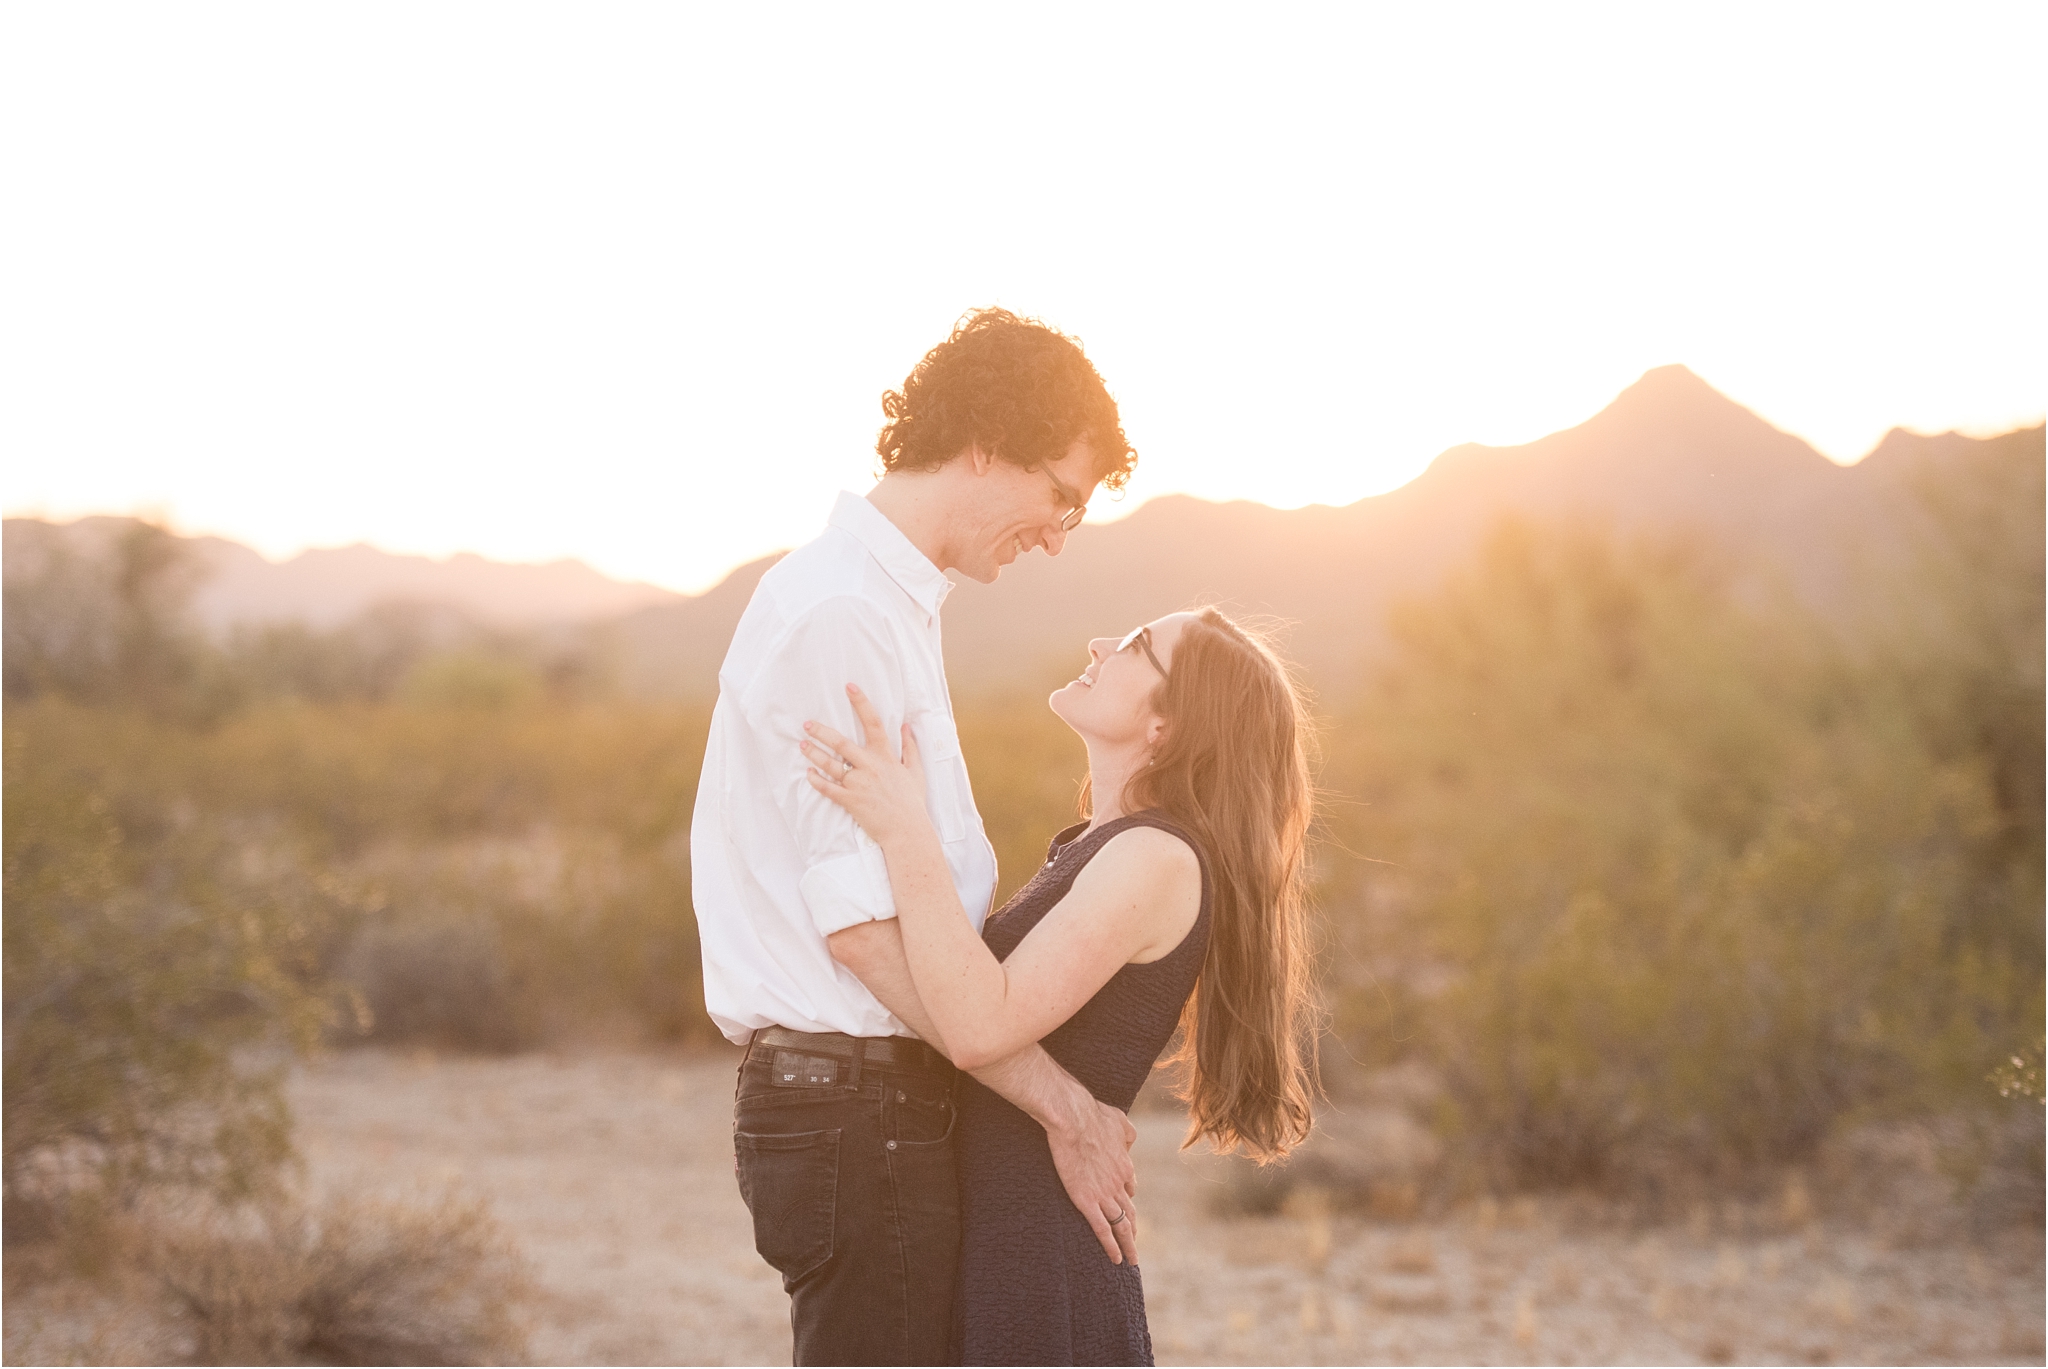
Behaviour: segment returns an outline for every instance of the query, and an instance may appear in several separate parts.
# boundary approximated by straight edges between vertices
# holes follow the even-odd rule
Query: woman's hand
[[[807,740],[800,746],[810,766],[807,776],[813,788],[846,810],[870,837],[884,847],[934,831],[926,805],[926,781],[921,759],[910,725],[903,725],[901,763],[876,743],[882,731],[881,718],[863,692],[850,683],[846,689],[868,743],[855,743],[830,727],[812,721],[804,724]]]

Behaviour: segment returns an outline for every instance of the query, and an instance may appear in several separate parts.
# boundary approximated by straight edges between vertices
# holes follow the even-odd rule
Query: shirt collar
[[[928,616],[935,617],[953,584],[883,513],[862,496],[842,490],[829,519],[830,525],[846,531],[862,544],[888,574]]]

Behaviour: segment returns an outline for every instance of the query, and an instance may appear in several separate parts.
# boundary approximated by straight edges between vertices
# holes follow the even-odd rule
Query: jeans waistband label
[[[773,1054],[771,1083],[778,1087],[831,1087],[837,1083],[839,1062],[831,1057],[807,1056],[798,1052],[778,1049]]]

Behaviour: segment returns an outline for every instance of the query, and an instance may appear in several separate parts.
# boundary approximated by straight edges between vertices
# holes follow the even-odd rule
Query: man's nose
[[[1057,556],[1063,548],[1068,536],[1067,530],[1056,521],[1046,526],[1041,532],[1040,537],[1041,544],[1048,556]]]

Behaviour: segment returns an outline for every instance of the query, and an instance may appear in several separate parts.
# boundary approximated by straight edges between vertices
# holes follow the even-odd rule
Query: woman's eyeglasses
[[[1152,648],[1149,625],[1131,630],[1117,645],[1116,651],[1121,652],[1135,645],[1141,650],[1146,658],[1162,678],[1167,678],[1168,671],[1160,664]]]

